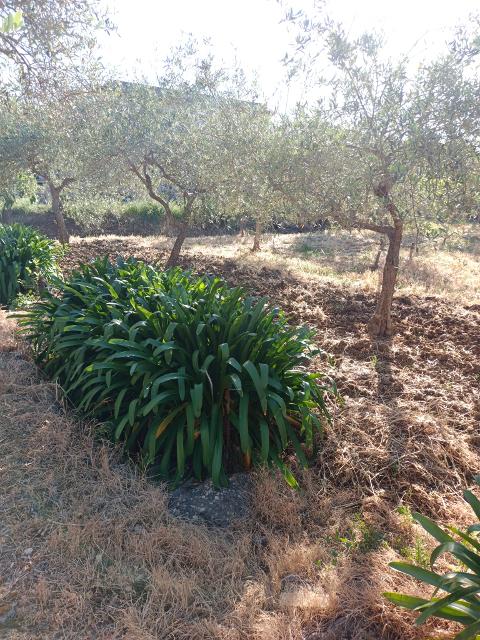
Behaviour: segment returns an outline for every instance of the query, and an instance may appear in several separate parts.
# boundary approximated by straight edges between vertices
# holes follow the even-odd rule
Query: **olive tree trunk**
[[[254,243],[253,241],[252,251],[255,252],[260,250],[261,248],[261,238],[263,230],[263,226],[261,222],[257,221],[256,220],[255,228]]]
[[[241,217],[239,221],[239,237],[244,238],[246,234],[246,226],[247,222],[245,218]]]
[[[199,192],[190,192],[184,188],[174,177],[168,175],[162,166],[149,155],[139,166],[129,161],[129,167],[132,172],[142,183],[145,187],[150,197],[161,205],[165,211],[168,228],[176,231],[176,238],[168,258],[165,264],[166,268],[178,265],[181,250],[184,242],[188,234],[191,220],[191,215],[195,201]],[[182,220],[180,221],[175,217],[171,208],[168,200],[158,193],[154,186],[151,174],[149,172],[149,167],[154,166],[158,168],[163,176],[178,189],[183,189],[184,205]]]
[[[165,265],[167,268],[179,265],[178,264],[180,255],[182,247],[184,242],[187,237],[188,226],[185,224],[178,228],[177,235],[169,256]]]
[[[70,235],[67,229],[63,213],[61,200],[60,196],[62,188],[56,187],[49,181],[49,186],[52,203],[52,210],[57,226],[57,233],[59,241],[63,244],[68,244],[70,240]]]
[[[387,233],[388,239],[388,247],[383,272],[381,289],[379,295],[375,312],[369,323],[369,331],[376,337],[388,337],[392,335],[392,306],[393,298],[399,267],[400,251],[403,233],[403,224],[401,220],[396,219],[393,227],[390,227]]]

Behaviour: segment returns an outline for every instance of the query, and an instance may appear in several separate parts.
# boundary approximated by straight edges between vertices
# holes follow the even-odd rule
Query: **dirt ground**
[[[0,322],[0,483],[0,636],[10,639],[112,639],[325,640],[411,640],[434,636],[446,638],[453,628],[440,623],[415,629],[412,616],[387,604],[380,594],[387,589],[422,594],[420,585],[389,570],[386,563],[399,557],[425,564],[432,543],[412,521],[410,511],[417,510],[447,524],[472,520],[460,496],[480,467],[480,307],[474,298],[460,303],[435,295],[407,295],[401,290],[394,305],[397,332],[391,341],[371,342],[364,327],[374,307],[374,289],[325,280],[242,256],[223,257],[189,249],[181,264],[196,271],[220,274],[231,284],[242,283],[250,294],[265,295],[288,311],[293,321],[316,326],[319,345],[333,356],[335,364],[329,371],[336,377],[343,399],[312,468],[298,472],[302,490],[294,492],[278,476],[265,472],[254,473],[254,505],[248,517],[225,529],[210,528],[174,518],[167,510],[165,490],[149,483],[121,459],[116,449],[93,438],[94,427],[77,422],[62,406],[59,390],[40,378],[23,345],[14,343],[12,321]],[[145,242],[115,239],[75,243],[64,261],[65,271],[90,256],[124,254],[160,263],[166,254]],[[331,366],[320,360],[315,364],[323,370]]]

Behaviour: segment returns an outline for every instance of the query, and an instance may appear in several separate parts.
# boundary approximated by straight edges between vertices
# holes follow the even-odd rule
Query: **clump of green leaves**
[[[226,483],[228,472],[257,463],[269,463],[280,467],[291,485],[297,484],[282,456],[289,447],[302,465],[308,464],[304,450],[314,448],[314,436],[328,419],[327,396],[336,392],[333,382],[324,375],[308,373],[306,366],[315,351],[310,329],[289,326],[283,312],[268,307],[265,300],[246,297],[242,288],[229,288],[217,277],[195,277],[176,268],[163,272],[131,259],[113,265],[104,259],[83,267],[65,283],[58,282],[56,293],[45,293],[42,300],[27,309],[20,322],[47,374],[60,382],[73,404],[110,427],[113,438],[124,441],[126,449],[147,465],[160,477],[178,481],[191,471],[197,478],[212,477],[215,485]]]
[[[431,570],[415,565],[402,562],[394,562],[389,565],[396,570],[411,576],[435,588],[433,595],[428,599],[391,592],[383,594],[393,603],[419,613],[415,624],[420,625],[432,616],[454,621],[466,627],[455,636],[456,640],[469,640],[480,636],[480,542],[477,535],[480,530],[480,522],[473,523],[465,532],[455,527],[447,527],[448,532],[426,517],[414,512],[413,518],[431,535],[440,543],[433,551],[430,557]],[[433,570],[436,561],[446,553],[455,560],[454,570],[441,574]],[[476,516],[480,521],[480,500],[470,491],[464,491],[464,498],[472,508]],[[437,594],[442,591],[447,594],[437,598]],[[480,476],[476,476],[476,483],[480,485]]]
[[[0,304],[10,306],[18,295],[27,293],[36,290],[42,280],[47,282],[57,274],[57,261],[61,249],[51,240],[32,228],[18,224],[12,225],[0,225]]]
[[[146,221],[159,221],[165,216],[161,206],[152,201],[144,200],[136,200],[125,204],[121,207],[121,214],[127,217],[140,218]]]

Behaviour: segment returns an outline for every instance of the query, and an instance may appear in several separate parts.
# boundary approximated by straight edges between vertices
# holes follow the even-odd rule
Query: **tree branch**
[[[346,147],[358,151],[361,153],[369,153],[379,158],[384,166],[388,166],[391,160],[392,159],[382,151],[374,147],[369,147],[358,145],[351,143],[346,143]]]
[[[154,158],[152,154],[147,155],[145,160],[147,164],[149,164],[157,168],[160,172],[163,178],[169,181],[181,191],[184,193],[194,193],[197,195],[204,193],[206,193],[206,189],[203,189],[197,186],[193,187],[187,187],[183,184],[174,176],[167,171],[162,164],[161,164]]]
[[[63,190],[66,186],[75,182],[75,178],[71,177],[66,177],[61,183],[58,188],[59,191]]]
[[[359,229],[363,229],[372,231],[389,236],[393,233],[394,229],[393,227],[386,225],[380,225],[362,220],[360,220],[353,223],[353,227]]]
[[[173,219],[173,215],[168,202],[163,198],[154,190],[152,180],[146,168],[146,164],[145,160],[142,164],[142,173],[134,163],[130,161],[127,161],[130,169],[139,179],[145,186],[150,197],[161,204],[168,216]]]

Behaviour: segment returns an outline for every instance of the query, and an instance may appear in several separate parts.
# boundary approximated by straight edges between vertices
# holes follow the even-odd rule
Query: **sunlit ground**
[[[379,237],[371,233],[352,233],[336,231],[326,233],[304,234],[264,234],[261,252],[251,253],[253,236],[205,236],[186,239],[185,250],[234,260],[259,266],[267,266],[291,271],[298,277],[311,278],[345,284],[371,291],[379,288],[381,270],[372,271],[371,267],[379,246]],[[454,301],[469,304],[480,304],[480,227],[473,225],[465,233],[457,235],[442,248],[441,242],[421,245],[418,254],[410,258],[410,248],[402,249],[399,279],[397,292],[403,294],[438,295]],[[172,239],[164,236],[110,236],[104,238],[117,239],[130,242],[138,247],[145,246],[166,249],[172,245]],[[74,238],[72,242],[90,242],[99,236],[87,238]],[[385,252],[379,262],[381,267]]]

